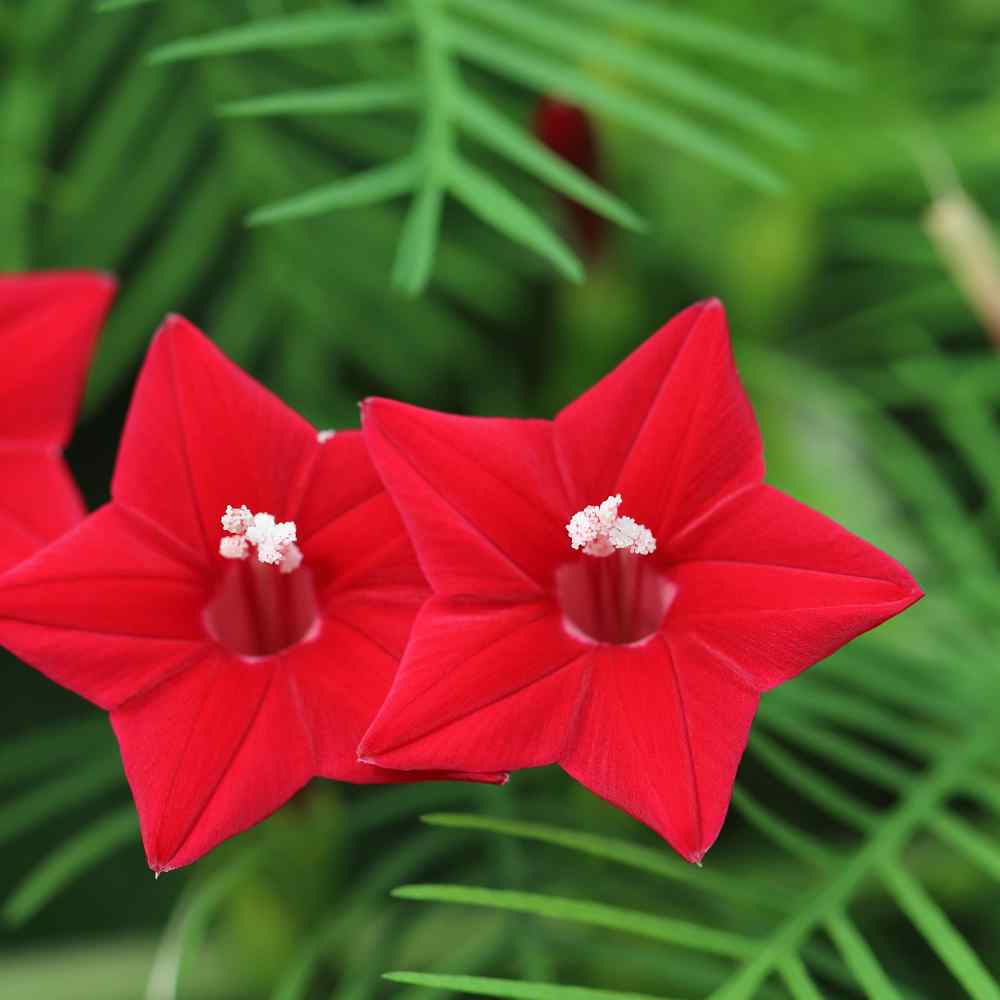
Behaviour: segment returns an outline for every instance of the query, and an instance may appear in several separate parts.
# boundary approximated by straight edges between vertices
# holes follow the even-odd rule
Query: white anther
[[[283,573],[289,573],[298,568],[302,561],[302,555],[296,544],[297,530],[294,522],[277,522],[273,515],[265,512],[254,514],[245,506],[238,508],[228,507],[221,520],[224,529],[231,533],[220,540],[219,554],[228,559],[240,559],[248,557],[250,545],[256,549],[258,560],[263,563],[280,566]]]
[[[237,508],[227,504],[226,512],[221,519],[222,528],[227,532],[237,535],[243,535],[253,522],[253,514],[245,505]]]
[[[287,574],[293,572],[302,564],[303,558],[303,553],[293,541],[286,550],[279,565],[280,573]]]
[[[618,511],[623,499],[619,494],[609,497],[598,506],[590,505],[573,515],[566,527],[573,550],[581,549],[585,554],[597,557],[606,557],[616,550],[623,550],[636,555],[647,555],[655,551],[656,541],[649,529],[627,516],[619,516]]]
[[[246,538],[241,535],[227,535],[220,539],[219,548],[219,553],[223,558],[236,560],[248,558],[249,548]]]

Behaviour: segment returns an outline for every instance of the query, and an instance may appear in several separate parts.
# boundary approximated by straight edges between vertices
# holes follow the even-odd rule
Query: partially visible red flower
[[[318,432],[228,360],[201,333],[181,318],[170,318],[156,337],[141,374],[126,425],[112,485],[112,500],[73,531],[7,575],[0,586],[0,642],[43,673],[109,711],[138,810],[149,865],[157,872],[185,865],[278,808],[314,775],[353,782],[376,783],[465,775],[391,772],[357,762],[356,744],[387,693],[416,611],[429,593],[406,533],[367,456],[360,432]],[[501,781],[497,774],[474,779]]]
[[[573,104],[550,97],[544,97],[539,100],[535,112],[534,128],[537,138],[554,152],[594,180],[598,180],[599,162],[597,137],[585,110]],[[606,228],[605,220],[590,209],[575,200],[563,197],[564,202],[573,224],[574,235],[592,259],[598,255],[603,244]]]
[[[922,593],[907,571],[889,556],[765,483],[759,430],[732,361],[723,308],[713,301],[684,311],[552,421],[456,417],[376,398],[363,405],[363,428],[370,453],[407,525],[434,595],[420,611],[392,690],[358,750],[362,758],[388,767],[506,770],[557,763],[584,785],[652,827],[689,861],[699,861],[720,831],[760,693],[781,683],[916,601]]]
[[[0,434],[0,572],[19,562],[79,522],[85,512],[81,497],[63,461],[62,452],[71,435],[94,343],[117,288],[110,276],[88,272],[39,272],[35,273],[0,275],[0,400],[2,404]]]

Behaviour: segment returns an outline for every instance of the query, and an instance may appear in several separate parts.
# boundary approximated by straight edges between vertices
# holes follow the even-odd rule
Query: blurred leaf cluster
[[[372,392],[459,412],[549,416],[690,300],[716,294],[726,302],[742,371],[765,433],[771,480],[901,558],[929,592],[922,605],[766,698],[726,829],[701,870],[674,860],[653,836],[552,772],[519,773],[505,792],[451,785],[371,791],[317,784],[270,821],[184,873],[147,881],[113,741],[103,721],[10,660],[0,763],[0,885],[10,932],[0,944],[0,996],[222,1000],[447,996],[448,992],[546,1000],[613,1000],[605,990],[667,998],[1000,998],[1000,674],[996,662],[1000,597],[1000,358],[921,224],[931,198],[952,171],[989,219],[1000,219],[1000,12],[994,0],[774,0],[677,0],[417,0],[398,2],[103,0],[104,14],[81,0],[4,0],[0,15],[0,268],[95,266],[117,272],[124,286],[96,361],[85,420],[70,456],[90,498],[100,500],[135,368],[163,313],[181,311],[319,426],[356,425],[356,400]],[[551,156],[531,136],[532,109],[541,94],[574,100],[592,115],[602,152],[598,185]],[[559,196],[570,194],[614,222],[599,256],[584,262]]]

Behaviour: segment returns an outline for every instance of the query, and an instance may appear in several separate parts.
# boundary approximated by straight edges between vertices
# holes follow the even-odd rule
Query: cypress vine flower
[[[412,621],[428,590],[403,527],[368,458],[360,432],[318,431],[228,360],[194,327],[176,316],[156,336],[139,379],[125,428],[112,485],[112,500],[72,531],[9,573],[0,584],[0,642],[47,676],[109,711],[137,807],[148,862],[156,873],[184,865],[277,809],[314,775],[365,784],[455,776],[497,781],[503,777],[391,772],[356,761],[356,745],[389,688]]]
[[[759,696],[915,602],[922,594],[908,572],[888,555],[763,482],[762,448],[756,421],[733,364],[723,309],[711,301],[682,312],[552,421],[456,417],[376,398],[363,405],[363,429],[371,455],[407,526],[434,594],[418,614],[396,680],[359,749],[361,759],[388,767],[506,770],[557,763],[587,787],[658,831],[686,860],[698,862],[720,832]]]
[[[93,347],[116,290],[113,278],[92,272],[38,272],[0,275],[0,398],[4,402],[0,435],[0,572],[13,566],[78,523],[86,511],[61,455],[71,435]]]

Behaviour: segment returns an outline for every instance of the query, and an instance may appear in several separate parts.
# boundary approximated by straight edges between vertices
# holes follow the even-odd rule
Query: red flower
[[[576,105],[544,96],[539,101],[535,112],[534,133],[543,144],[591,178],[597,181],[599,163],[597,138],[586,111]],[[604,240],[606,223],[604,219],[577,201],[563,197],[573,224],[574,234],[590,257],[595,257],[600,251]]]
[[[355,747],[390,686],[415,613],[429,593],[401,523],[368,458],[360,432],[318,432],[234,365],[185,320],[172,317],[154,341],[139,380],[123,437],[109,503],[73,531],[10,573],[0,586],[0,641],[51,678],[109,711],[139,814],[148,863],[157,872],[184,865],[272,812],[315,775],[365,784],[455,775],[399,774],[358,763]]]
[[[79,522],[85,512],[80,495],[62,460],[62,451],[71,435],[94,343],[115,292],[115,281],[106,275],[83,272],[0,275],[0,397],[3,401],[3,418],[0,429],[0,572],[13,566]]]
[[[556,762],[589,788],[655,829],[687,860],[698,861],[719,834],[760,692],[781,683],[916,601],[921,592],[905,569],[881,551],[764,483],[759,429],[733,366],[723,308],[713,301],[684,311],[553,421],[461,418],[374,398],[364,405],[363,429],[373,460],[403,516],[434,594],[419,613],[391,693],[360,746],[363,759],[393,768],[515,769]]]

